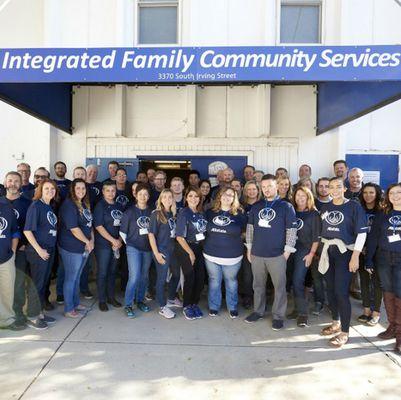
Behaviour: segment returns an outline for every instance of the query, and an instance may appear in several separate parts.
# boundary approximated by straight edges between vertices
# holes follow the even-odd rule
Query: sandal
[[[329,344],[334,347],[339,348],[340,348],[348,342],[349,337],[347,333],[342,332],[340,333],[329,340]]]
[[[321,334],[323,336],[328,336],[333,335],[337,333],[341,332],[341,325],[339,324],[333,324],[331,325],[326,327],[322,329]]]

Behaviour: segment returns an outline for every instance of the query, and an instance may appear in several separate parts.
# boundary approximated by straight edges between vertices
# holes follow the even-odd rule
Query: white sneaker
[[[183,307],[183,303],[177,298],[173,299],[175,300],[167,300],[167,307],[176,307],[181,308]]]
[[[176,314],[168,307],[166,306],[162,307],[161,307],[159,311],[159,314],[168,319],[170,319],[174,318]]]

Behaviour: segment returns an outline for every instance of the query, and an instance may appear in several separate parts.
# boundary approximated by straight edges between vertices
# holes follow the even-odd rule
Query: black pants
[[[126,250],[126,246],[124,243],[123,245],[120,249],[120,257],[117,264],[120,272],[120,279],[121,279],[120,283],[121,291],[125,293],[126,288],[128,280],[128,264]]]
[[[183,272],[184,276],[183,299],[183,306],[185,307],[189,305],[198,304],[204,284],[205,276],[205,265],[202,250],[202,246],[199,244],[189,244],[196,257],[194,265],[192,265],[189,255],[181,246],[177,241],[175,247],[174,256],[176,264],[180,266]]]
[[[360,262],[359,273],[360,277],[361,289],[362,303],[364,308],[372,308],[373,305],[373,311],[380,312],[381,305],[382,301],[382,291],[380,285],[379,275],[378,275],[377,271],[374,271],[373,274],[369,274],[365,269],[365,262],[364,257],[361,253],[360,258]]]
[[[242,296],[251,300],[253,299],[253,276],[252,272],[251,265],[247,258],[247,251],[245,247],[244,255],[242,261],[241,268],[239,272],[238,277],[239,292]]]
[[[50,278],[51,270],[53,264],[55,249],[49,249],[47,250],[50,255],[49,260],[43,260],[32,246],[28,245],[25,251],[27,260],[30,266],[30,272],[31,280],[28,289],[28,301],[27,314],[28,318],[37,318],[41,312],[42,312],[45,300],[45,296],[46,284]]]
[[[25,250],[17,250],[15,260],[16,269],[16,273],[14,289],[14,299],[13,308],[17,318],[23,316],[23,308],[25,304],[26,300],[26,286],[30,278],[28,278],[29,269],[29,265],[26,256]]]

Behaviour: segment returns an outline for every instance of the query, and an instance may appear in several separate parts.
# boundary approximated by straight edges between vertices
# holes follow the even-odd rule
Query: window
[[[178,0],[138,0],[138,44],[178,44]]]
[[[308,1],[306,0],[286,0],[281,2],[280,40],[281,43],[321,43],[321,1],[313,0]]]

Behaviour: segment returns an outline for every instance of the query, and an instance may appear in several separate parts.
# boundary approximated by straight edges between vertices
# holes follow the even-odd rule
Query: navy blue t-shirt
[[[26,219],[24,230],[28,231],[32,231],[33,234],[40,247],[47,249],[51,249],[56,246],[57,236],[57,217],[52,206],[49,205],[40,200],[34,200],[28,209]]]
[[[401,240],[397,239],[399,234],[401,239],[401,211],[396,211],[394,210],[387,214],[382,211],[377,213],[374,217],[370,232],[367,239],[367,245],[366,266],[373,267],[373,257],[378,249],[391,252],[401,253]]]
[[[315,205],[318,211],[320,212],[321,209],[324,204],[328,204],[331,200],[327,201],[324,202],[320,200],[317,198],[315,198]]]
[[[71,180],[67,179],[59,180],[55,179],[56,184],[59,190],[60,199],[63,201],[67,196],[69,192],[69,188],[71,184]]]
[[[108,204],[103,198],[96,204],[93,216],[94,227],[103,226],[105,229],[113,238],[118,239],[122,216],[123,216],[123,210],[120,204],[116,203],[112,204]],[[110,248],[112,244],[102,236],[95,229],[95,246]]]
[[[212,210],[208,210],[206,213],[207,227],[207,234],[204,246],[204,253],[210,256],[222,258],[235,258],[240,257],[243,253],[243,246],[244,246],[241,234],[244,230],[246,225],[246,216],[241,211],[236,215],[221,210],[216,212]]]
[[[180,201],[176,202],[178,201],[174,202],[176,203],[176,210],[177,214],[183,209],[185,205],[185,201],[184,196]]]
[[[14,200],[10,200],[5,197],[1,197],[0,201],[5,204],[9,204],[13,209],[16,216],[17,220],[18,231],[20,232],[20,239],[18,244],[18,248],[28,243],[27,239],[23,233],[23,229],[24,229],[27,211],[29,207],[32,202],[26,198],[21,195],[20,197]]]
[[[16,238],[20,238],[20,233],[18,230],[17,219],[13,210],[10,205],[2,202],[0,204],[0,265],[6,262],[13,256],[12,245],[12,239]]]
[[[368,230],[365,212],[359,202],[347,200],[342,205],[335,205],[331,202],[323,205],[321,211],[322,228],[321,237],[328,239],[339,238],[347,245],[355,243],[356,237],[359,233],[367,233]]]
[[[118,189],[117,188],[116,193],[115,202],[120,204],[124,210],[128,207],[131,202],[132,202],[133,198],[131,190],[130,191],[131,185],[127,182],[125,189],[120,190]]]
[[[83,253],[85,250],[85,243],[78,239],[72,234],[71,229],[76,228],[80,228],[82,232],[89,241],[91,239],[92,225],[92,213],[83,204],[83,212],[81,214],[78,208],[70,198],[66,198],[66,199],[61,206],[59,211],[60,223],[60,227],[58,239],[59,246],[66,251],[74,253]]]
[[[302,250],[310,250],[313,243],[315,242],[319,242],[319,238],[321,230],[320,214],[315,210],[310,211],[296,211],[297,225],[297,237],[296,248]]]
[[[175,240],[176,234],[176,222],[171,211],[166,214],[167,219],[167,223],[163,224],[160,220],[157,220],[157,211],[152,211],[150,219],[149,233],[154,234],[159,252],[165,254],[172,254],[174,249]]]
[[[23,193],[34,190],[35,188],[34,184],[33,184],[29,182],[27,185],[22,185],[21,188],[21,192]]]
[[[353,200],[359,202],[359,197],[361,193],[361,190],[357,192],[353,192],[348,188],[344,194],[344,197],[350,200]]]
[[[185,238],[188,243],[197,243],[203,241],[205,238],[207,226],[207,220],[202,212],[194,212],[188,207],[184,207],[186,208],[182,208],[177,218],[176,235]]]
[[[248,224],[254,225],[254,233],[251,254],[260,257],[276,257],[283,254],[286,243],[286,230],[297,227],[295,211],[291,204],[277,197],[274,201],[261,200],[253,205],[248,216]]]
[[[149,251],[151,250],[148,237],[151,211],[150,208],[143,209],[143,210],[134,205],[126,210],[123,215],[121,223],[120,232],[127,234],[126,241],[127,246],[131,246],[141,251]]]
[[[150,198],[148,204],[152,209],[154,209],[156,208],[156,204],[161,192],[160,190],[160,192],[154,188],[152,187],[150,194]]]
[[[102,183],[98,182],[93,182],[95,183],[87,183],[87,189],[88,191],[91,208],[93,210],[98,201],[102,198]]]
[[[6,190],[4,186],[5,185],[0,184],[0,197],[5,196],[6,194]]]

